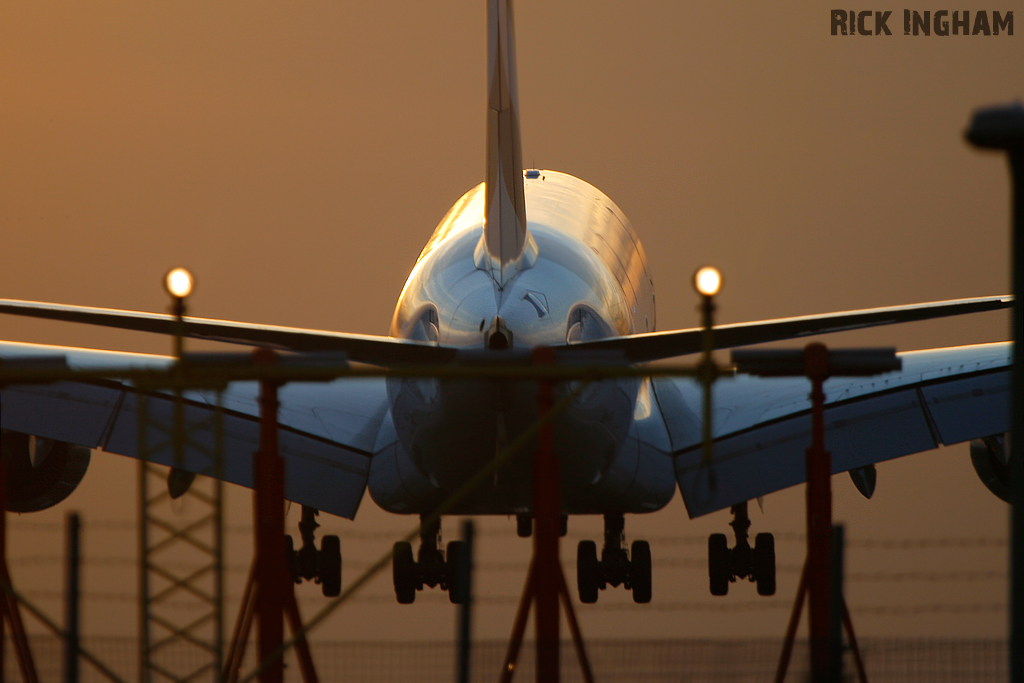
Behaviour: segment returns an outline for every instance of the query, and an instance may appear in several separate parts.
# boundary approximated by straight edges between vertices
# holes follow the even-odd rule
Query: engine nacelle
[[[1010,480],[1005,433],[970,441],[970,454],[972,463],[976,472],[984,485],[995,495],[1006,502],[1011,502],[1010,493]]]
[[[0,453],[6,464],[7,510],[13,512],[34,512],[54,506],[67,498],[83,479],[90,460],[90,450],[84,447],[5,430],[0,433]]]

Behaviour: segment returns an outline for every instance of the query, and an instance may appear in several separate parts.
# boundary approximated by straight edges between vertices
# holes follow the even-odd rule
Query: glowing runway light
[[[176,267],[167,272],[164,278],[164,285],[167,292],[172,296],[176,298],[181,299],[188,297],[194,288],[195,281],[193,275],[186,269],[182,267]]]
[[[694,276],[694,285],[696,289],[701,295],[709,297],[714,296],[719,292],[722,282],[722,278],[720,272],[712,266],[705,266],[697,270]]]

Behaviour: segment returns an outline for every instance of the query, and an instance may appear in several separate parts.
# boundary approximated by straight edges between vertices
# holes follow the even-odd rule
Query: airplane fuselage
[[[526,171],[524,183],[531,243],[519,272],[501,287],[482,263],[481,244],[484,218],[484,184],[467,192],[444,217],[421,254],[398,300],[390,335],[478,350],[528,349],[540,345],[554,346],[655,330],[654,290],[642,245],[621,210],[605,194],[578,178],[553,171]],[[427,512],[488,462],[537,417],[537,385],[529,382],[451,381],[394,378],[388,381],[391,423],[385,425],[369,480],[370,493],[381,507],[397,512]],[[564,511],[570,514],[650,511],[664,506],[672,496],[674,480],[664,424],[647,382],[628,379],[595,383],[579,396],[554,425],[555,447],[560,462]],[[507,514],[529,511],[531,503],[531,448],[526,448],[462,507],[461,512]]]

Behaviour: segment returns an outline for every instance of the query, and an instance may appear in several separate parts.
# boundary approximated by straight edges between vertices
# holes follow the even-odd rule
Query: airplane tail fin
[[[512,7],[512,0],[488,0],[488,104],[486,189],[484,234],[477,251],[477,265],[489,271],[499,286],[504,286],[517,272],[531,266],[536,254],[536,246],[529,234],[527,226],[519,122],[518,97]]]

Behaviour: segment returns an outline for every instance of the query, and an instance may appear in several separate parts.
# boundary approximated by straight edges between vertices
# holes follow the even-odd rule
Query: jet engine
[[[982,482],[994,494],[1006,502],[1010,502],[1010,480],[1005,433],[970,441],[970,457],[975,470]]]
[[[0,455],[6,463],[6,474],[7,510],[18,513],[39,511],[53,506],[67,498],[83,479],[90,460],[90,450],[84,447],[3,429],[0,433]]]

